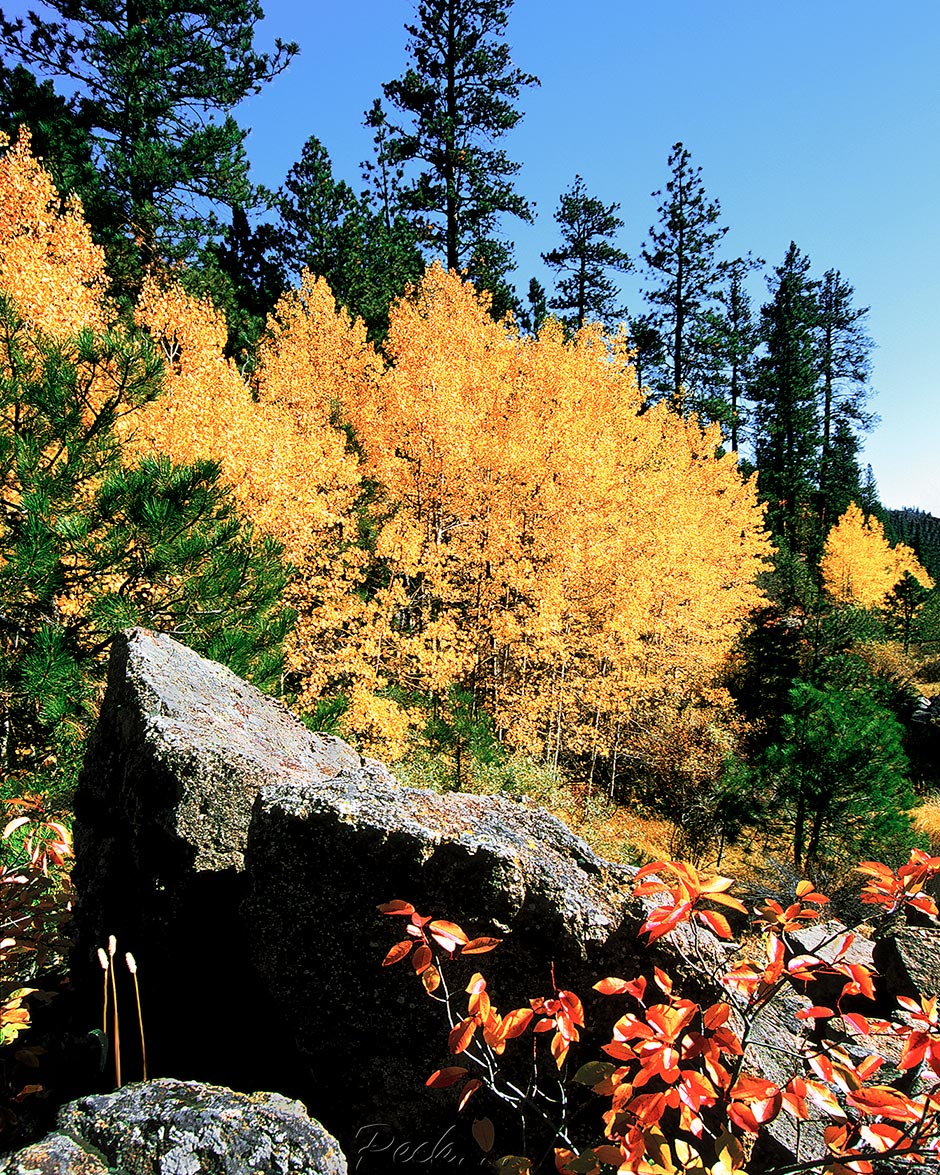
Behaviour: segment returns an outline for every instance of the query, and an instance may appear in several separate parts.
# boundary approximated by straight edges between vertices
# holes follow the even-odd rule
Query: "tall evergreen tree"
[[[338,303],[365,321],[373,340],[382,338],[387,329],[389,307],[424,271],[423,257],[412,225],[394,206],[394,198],[386,176],[378,193],[382,203],[377,207],[369,190],[358,197],[344,181],[334,179],[327,150],[314,135],[305,142],[301,158],[290,170],[278,197],[282,226],[282,257],[285,267],[298,271],[304,268],[327,280]]]
[[[756,372],[756,353],[760,343],[760,329],[755,319],[746,285],[748,275],[763,265],[763,261],[748,255],[718,264],[721,283],[717,291],[718,308],[714,318],[715,337],[720,363],[717,379],[726,405],[726,425],[732,451],[737,452],[746,422],[743,407]]]
[[[791,242],[783,262],[767,280],[772,300],[761,308],[761,330],[767,352],[760,362],[755,389],[754,436],[760,492],[768,505],[768,520],[775,535],[786,540],[792,549],[805,552],[820,540],[813,514],[813,499],[817,483],[820,434],[816,403],[817,371],[815,337],[817,319],[816,286],[809,276],[810,260]]]
[[[257,0],[211,0],[188,4],[183,0],[102,0],[92,5],[50,0],[53,20],[35,12],[11,19],[0,10],[0,40],[6,52],[44,77],[63,80],[75,92],[68,102],[79,124],[87,129],[106,190],[119,202],[123,231],[136,245],[140,267],[162,257],[190,257],[220,229],[208,205],[249,206],[254,201],[243,147],[245,134],[230,113],[236,104],[284,69],[298,47],[277,41],[273,55],[256,53],[252,45],[255,26],[264,14]],[[118,277],[132,289],[140,269]]]
[[[872,466],[867,464],[861,480],[860,499],[858,503],[866,517],[873,516],[881,522],[885,522],[887,514],[880,500],[880,496]]]
[[[527,294],[527,306],[521,310],[521,323],[523,328],[534,334],[538,334],[545,320],[548,316],[548,303],[545,289],[536,277],[531,277]]]
[[[659,207],[659,226],[650,227],[649,243],[641,252],[649,272],[648,300],[653,306],[651,319],[664,341],[664,365],[658,388],[678,408],[696,411],[703,410],[714,371],[714,351],[706,315],[713,303],[719,279],[715,248],[727,230],[719,226],[720,204],[707,199],[699,168],[692,166],[691,156],[681,142],[674,145],[668,161],[671,176],[664,191],[653,192],[654,197],[664,197]]]
[[[216,307],[225,312],[229,330],[229,338],[226,352],[245,371],[251,368],[258,340],[265,328],[268,316],[287,287],[286,271],[280,256],[281,237],[276,227],[268,222],[252,225],[244,208],[237,204],[232,210],[231,224],[225,228],[221,241],[210,242],[204,251],[201,266],[183,272],[183,284],[193,292],[210,295]]]
[[[870,354],[873,344],[865,329],[868,307],[857,308],[852,305],[854,290],[838,270],[829,269],[824,275],[817,292],[818,321],[817,326],[823,459],[828,455],[839,421],[850,422],[862,431],[870,428],[875,418],[865,409],[871,366]]]
[[[562,195],[554,218],[560,227],[563,245],[542,255],[543,261],[560,275],[565,274],[558,283],[556,293],[549,303],[551,309],[559,311],[562,321],[572,330],[580,329],[588,319],[608,324],[626,314],[625,310],[617,305],[617,287],[608,275],[612,271],[626,272],[633,266],[628,255],[613,244],[612,239],[624,223],[618,215],[619,204],[605,205],[601,200],[588,195],[582,177],[577,174],[570,190]]]
[[[520,169],[503,150],[492,145],[523,118],[516,106],[522,88],[538,84],[538,79],[514,67],[504,35],[513,0],[419,0],[416,23],[407,25],[409,66],[403,76],[382,86],[386,99],[405,119],[388,125],[389,158],[418,172],[401,190],[402,203],[422,224],[427,245],[444,256],[448,269],[464,270],[490,290],[512,265],[509,248],[493,249],[501,213],[532,221],[531,205],[514,189],[513,178]]]
[[[819,483],[819,508],[821,519],[821,531],[824,536],[845,512],[851,503],[860,504],[862,497],[861,474],[858,462],[859,441],[845,420],[839,420],[828,448],[824,447],[820,464]]]

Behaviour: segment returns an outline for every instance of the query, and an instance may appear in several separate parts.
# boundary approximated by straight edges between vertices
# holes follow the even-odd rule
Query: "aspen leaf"
[[[469,941],[461,947],[461,954],[468,955],[486,953],[493,950],[502,940],[498,938],[488,937],[479,937]]]
[[[412,958],[412,965],[414,969],[419,975],[427,969],[431,965],[432,957],[431,950],[426,944],[422,943],[416,949]]]
[[[379,905],[377,908],[379,912],[388,915],[411,915],[415,913],[414,907],[408,903],[399,900],[395,900]]]
[[[502,1035],[507,1039],[517,1038],[528,1028],[534,1014],[531,1009],[521,1008],[509,1012],[503,1019]]]
[[[696,916],[699,920],[710,928],[717,936],[723,939],[730,939],[733,937],[730,925],[726,917],[718,912],[707,910],[696,910]]]
[[[631,991],[637,981],[630,982],[620,979],[611,977],[607,977],[593,985],[593,989],[604,995],[613,995],[624,994]]]
[[[458,945],[466,945],[469,941],[468,936],[460,927],[451,922],[439,920],[430,922],[429,929],[432,936],[444,950],[453,952]]]
[[[451,1053],[456,1054],[465,1051],[471,1042],[477,1027],[477,1022],[475,1018],[470,1017],[462,1020],[450,1031],[448,1039],[448,1046]]]

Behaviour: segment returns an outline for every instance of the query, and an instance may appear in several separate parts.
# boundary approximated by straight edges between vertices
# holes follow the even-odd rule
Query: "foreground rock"
[[[377,913],[377,904],[398,897],[476,932],[498,933],[511,941],[485,961],[496,1001],[551,992],[551,964],[561,985],[585,992],[604,971],[646,968],[634,936],[641,910],[629,896],[629,871],[604,863],[563,825],[535,806],[498,797],[443,795],[400,788],[382,765],[364,760],[343,742],[310,733],[282,707],[230,673],[161,635],[135,629],[116,641],[99,724],[91,741],[76,801],[77,948],[72,973],[86,987],[88,1023],[100,1020],[100,972],[94,951],[112,935],[137,958],[153,1070],[246,1088],[273,1087],[302,1098],[351,1151],[376,1123],[404,1144],[433,1143],[453,1118],[453,1099],[427,1093],[424,1078],[446,1058],[446,1021],[407,969],[382,969],[380,962],[403,928]],[[124,982],[126,1023],[134,1023],[129,984]],[[133,1073],[133,1055],[125,1057],[125,1073]],[[481,961],[466,959],[467,976]]]
[[[303,1105],[272,1093],[241,1094],[217,1087],[166,1079],[123,1087],[114,1093],[83,1098],[60,1109],[56,1133],[0,1163],[2,1175],[106,1175],[109,1169],[119,1168],[124,1175],[344,1175],[348,1168],[335,1140],[306,1114]]]
[[[602,861],[560,822],[527,801],[400,788],[384,766],[362,758],[342,741],[310,733],[279,704],[164,636],[137,629],[116,640],[99,725],[90,743],[76,804],[77,949],[71,974],[87,995],[87,1022],[100,1022],[101,973],[94,952],[112,934],[137,957],[152,1070],[244,1088],[278,1088],[304,1101],[340,1142],[353,1167],[364,1173],[404,1162],[481,1162],[469,1133],[472,1111],[455,1123],[455,1090],[431,1092],[423,1085],[431,1071],[450,1062],[445,1013],[425,994],[408,962],[382,969],[381,960],[404,930],[401,920],[380,915],[376,906],[397,897],[428,914],[456,921],[472,934],[496,934],[507,941],[493,954],[456,960],[449,980],[459,999],[472,971],[483,970],[500,1012],[552,991],[552,981],[584,997],[588,1023],[607,1029],[623,1007],[590,991],[602,975],[632,976],[665,966],[689,997],[712,1003],[730,950],[702,928],[684,927],[650,952],[636,938],[645,908],[631,896],[632,870]],[[791,992],[773,1006],[751,1035],[750,1069],[786,1081],[785,1058],[799,1049],[792,1018],[806,998]],[[130,985],[124,982],[123,1022],[135,1023]],[[788,1118],[779,1119],[778,1141],[795,1151]],[[593,1060],[603,1039],[584,1039],[578,1057]],[[527,1066],[527,1049],[513,1053]]]
[[[924,994],[940,994],[940,927],[901,926],[877,945],[875,959],[892,991],[912,998]]]
[[[0,1159],[0,1175],[109,1175],[109,1164],[102,1154],[86,1146],[78,1140],[62,1133],[54,1132],[37,1142],[19,1151]]]

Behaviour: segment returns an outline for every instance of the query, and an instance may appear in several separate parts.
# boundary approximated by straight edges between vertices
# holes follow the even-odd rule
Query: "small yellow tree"
[[[820,565],[825,589],[838,601],[868,608],[879,606],[907,571],[926,588],[933,588],[933,582],[910,548],[903,544],[891,547],[886,538],[881,523],[873,516],[866,519],[858,506],[853,503],[832,529],[827,539]]]

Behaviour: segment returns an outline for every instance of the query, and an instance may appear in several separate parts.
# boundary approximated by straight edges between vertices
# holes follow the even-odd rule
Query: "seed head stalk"
[[[143,1023],[136,961],[132,953],[127,952],[125,957],[128,969],[133,978],[136,999],[142,1058],[142,1074],[144,1083],[148,1080],[147,1059]]]
[[[116,952],[116,936],[110,935],[108,942],[108,952],[111,964],[110,968],[112,989],[114,1028],[114,1050],[116,1087],[120,1088],[122,1084],[121,1075],[120,1041],[118,1004],[117,999],[115,970],[113,964],[114,957]]]

